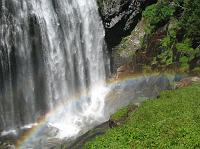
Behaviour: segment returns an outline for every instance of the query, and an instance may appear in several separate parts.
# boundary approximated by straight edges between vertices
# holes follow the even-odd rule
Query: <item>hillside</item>
[[[83,148],[97,149],[105,148],[110,149],[128,149],[135,148],[139,149],[152,148],[186,148],[191,149],[200,147],[200,135],[199,137],[200,129],[200,112],[199,108],[200,102],[199,98],[200,96],[200,84],[194,84],[194,85],[176,90],[170,91],[166,91],[162,92],[159,98],[152,100],[147,101],[142,104],[135,112],[126,109],[131,107],[126,107],[120,110],[111,117],[121,119],[119,118],[125,115],[129,115],[127,116],[125,124],[112,128],[107,131],[105,135],[100,136],[96,137],[93,141],[87,143]]]

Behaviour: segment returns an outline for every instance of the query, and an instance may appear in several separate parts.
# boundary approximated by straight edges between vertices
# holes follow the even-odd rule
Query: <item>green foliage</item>
[[[161,46],[163,47],[167,47],[167,48],[171,46],[171,40],[169,36],[167,36],[161,40]]]
[[[170,18],[173,14],[175,10],[173,6],[171,6],[167,3],[166,2],[162,3],[161,2],[150,6],[144,11],[143,16],[146,22],[146,31],[147,33],[151,33],[152,31],[156,31],[155,30],[159,25],[164,23],[170,19]]]
[[[139,43],[140,41],[140,47],[144,47],[145,46],[145,42],[144,37],[140,37],[139,41],[140,39]]]
[[[163,38],[160,41],[159,50],[157,56],[153,58],[152,65],[160,66],[164,67],[172,65],[174,63],[173,58],[174,58],[174,54],[173,47],[176,41],[176,37],[177,31],[179,28],[179,24],[177,19],[172,17],[168,26],[167,33],[167,35]]]
[[[200,67],[197,67],[193,69],[192,72],[192,73],[196,75],[200,75]]]
[[[181,65],[181,68],[189,68],[189,64],[191,60],[192,61],[196,56],[197,55],[200,53],[200,49],[199,48],[193,49],[190,41],[188,40],[190,39],[187,39],[181,43],[177,43],[176,46],[177,51],[181,54],[180,55],[179,61]]]
[[[168,21],[170,20],[170,19],[173,15],[175,11],[175,7],[171,5],[170,6],[168,1],[159,1],[158,3],[150,6],[144,11],[143,16],[146,22],[146,31],[148,34],[152,33],[160,26],[164,24]],[[153,59],[151,63],[152,66],[160,66],[164,67],[173,64],[173,51],[172,46],[174,43],[176,36],[176,32],[178,28],[178,21],[174,18],[173,18],[170,25],[169,24],[167,36],[162,39],[161,40],[159,48],[158,46],[157,54]]]
[[[199,97],[200,95],[200,83],[195,85],[191,86],[177,90],[171,91],[166,91],[162,93],[159,99],[151,100],[146,101],[135,113],[129,113],[129,118],[127,122],[122,126],[110,129],[105,135],[97,137],[92,141],[87,143],[83,148],[92,149],[123,149],[129,149],[133,148],[142,149],[150,148],[155,149],[162,148],[160,149],[169,148],[187,148],[189,149],[200,148],[200,109],[199,107],[200,103]]]
[[[186,56],[184,56],[179,59],[180,67],[181,72],[187,72],[189,69],[189,58]]]
[[[194,52],[194,50],[191,46],[189,39],[187,39],[181,43],[177,43],[176,45],[176,49],[179,50],[177,51],[183,54],[187,54],[192,55]]]
[[[193,60],[200,55],[200,49],[199,51],[200,43],[200,0],[170,0],[172,1],[164,0],[159,0],[156,4],[150,6],[143,12],[143,16],[146,23],[146,32],[149,37],[153,36],[154,34],[162,32],[165,37],[161,36],[159,46],[153,48],[154,53],[152,59],[151,64],[154,68],[159,66],[164,67],[171,66],[178,63],[180,64],[180,66],[186,70],[190,68],[191,62]],[[164,27],[161,30],[156,30],[160,27]]]
[[[173,41],[175,42],[177,34],[177,32],[180,28],[180,24],[177,18],[173,17],[172,16],[169,22],[168,31],[167,29],[168,33],[169,37],[170,35],[171,40],[175,40]]]
[[[195,44],[199,45],[200,43],[200,28],[199,30],[200,22],[200,1],[198,0],[184,0],[184,5],[183,3],[184,10],[183,15],[181,21],[182,28],[185,30],[185,36],[186,38],[190,38],[194,46]]]
[[[173,42],[170,37],[171,36],[167,36],[161,40],[160,45],[159,52],[153,60],[151,64],[153,67],[153,65],[160,66],[168,66],[172,64],[173,62],[173,51],[171,47]]]
[[[127,106],[123,108],[122,108],[116,112],[116,113],[111,116],[112,121],[113,120],[117,120],[127,115],[129,110],[129,107],[131,106]]]

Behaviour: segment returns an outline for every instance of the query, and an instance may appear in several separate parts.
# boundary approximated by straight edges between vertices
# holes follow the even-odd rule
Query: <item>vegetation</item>
[[[126,53],[126,57],[130,59],[132,59],[132,58],[135,54],[135,49],[134,51],[135,46],[134,48],[135,45],[134,45],[131,37],[133,37],[133,34],[130,34],[132,35],[126,37],[122,39],[121,44],[117,47],[116,54],[123,55],[123,53]]]
[[[196,47],[200,45],[200,32],[199,28],[200,20],[200,1],[198,0],[184,0],[182,3],[184,10],[183,9],[183,14],[181,18],[181,26],[185,34],[185,38],[189,38],[191,40],[193,47]]]
[[[192,72],[194,75],[200,75],[200,67],[197,67],[193,69]]]
[[[175,8],[167,3],[167,2],[160,1],[156,4],[152,5],[148,7],[147,8],[145,12],[144,10],[143,16],[147,24],[146,28],[146,32],[149,33],[153,32],[158,27],[162,24],[165,24],[170,18],[173,14],[175,10]]]
[[[112,121],[113,120],[117,120],[125,116],[127,116],[127,114],[129,110],[130,106],[126,106],[126,107],[119,109],[118,112],[117,112],[111,116]]]
[[[84,148],[97,149],[105,148],[112,149],[130,149],[134,148],[138,149],[153,148],[178,148],[187,148],[189,149],[200,148],[200,107],[200,84],[194,84],[194,85],[176,90],[170,91],[165,91],[161,93],[160,97],[153,100],[148,100],[141,105],[136,112],[129,111],[127,107],[121,109],[110,118],[116,120],[126,115],[128,117],[122,125],[109,129],[105,134],[97,137],[93,140],[85,144]],[[157,3],[147,7],[142,16],[145,24],[145,35],[143,39],[141,39],[141,48],[135,52],[130,54],[130,57],[138,57],[140,63],[140,60],[145,71],[150,71],[156,68],[169,68],[174,66],[178,67],[181,71],[190,71],[197,75],[200,75],[200,8],[200,0],[158,0]],[[132,40],[134,33],[123,39],[119,46],[117,47],[118,52],[126,51],[127,49],[134,50]]]
[[[194,84],[194,85],[180,89],[171,91],[165,91],[161,93],[160,98],[153,100],[149,100],[143,103],[143,104],[134,114],[134,112],[127,114],[129,115],[128,119],[124,125],[110,129],[108,130],[106,134],[97,137],[92,141],[85,144],[84,148],[97,149],[105,148],[112,149],[122,149],[135,148],[139,149],[152,148],[158,149],[159,148],[175,148],[180,149],[185,148],[192,149],[196,148],[200,148],[200,110],[199,105],[200,107],[200,84]],[[127,107],[125,107],[125,112]],[[121,113],[121,110],[118,112]]]
[[[170,1],[166,0],[159,0],[156,4],[149,6],[143,13],[143,17],[145,21],[146,39],[146,45],[143,45],[143,49],[148,53],[148,51],[153,51],[154,55],[153,53],[151,60],[147,62],[152,68],[159,67],[166,67],[178,64],[179,68],[186,71],[198,67],[197,65],[198,58],[200,58],[200,32],[199,28],[200,20],[200,0],[174,0]],[[150,43],[156,39],[157,43],[153,45]]]
[[[104,6],[103,2],[104,4],[103,0],[97,0],[97,3],[99,7],[99,9],[102,9]]]

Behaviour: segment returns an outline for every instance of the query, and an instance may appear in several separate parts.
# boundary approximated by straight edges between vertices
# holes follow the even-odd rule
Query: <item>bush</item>
[[[199,44],[200,46],[200,28],[199,30],[200,22],[200,1],[198,0],[184,0],[184,6],[183,4],[184,10],[183,15],[181,21],[182,28],[185,30],[185,35],[186,37],[191,39],[193,47],[194,48],[196,48]]]
[[[161,24],[163,24],[167,22],[173,14],[175,10],[175,8],[174,7],[169,5],[169,4],[165,2],[166,3],[160,3],[162,2],[155,4],[148,7],[147,8],[144,12],[143,15],[144,19],[146,23],[146,32],[151,33]]]
[[[165,0],[159,0],[156,4],[150,6],[144,11],[143,16],[146,24],[146,28],[147,36],[151,37],[155,33],[163,32],[162,33],[164,36],[165,32],[167,33],[164,38],[163,35],[161,40],[160,38],[160,45],[151,51],[155,51],[152,58],[151,64],[154,68],[160,66],[165,67],[175,64],[179,63],[182,70],[188,70],[192,64],[191,62],[197,58],[200,54],[200,32],[199,28],[200,20],[200,5],[199,0],[173,0],[169,1]],[[164,26],[166,25],[165,31],[157,30],[157,29]]]
[[[194,75],[200,75],[200,67],[197,67],[193,69],[192,72]]]
[[[177,43],[176,46],[177,52],[179,53],[180,57],[179,56],[179,61],[181,65],[181,68],[189,68],[189,65],[192,60],[200,53],[200,49],[199,48],[193,49],[191,45],[191,43],[189,39],[184,40],[182,43]]]

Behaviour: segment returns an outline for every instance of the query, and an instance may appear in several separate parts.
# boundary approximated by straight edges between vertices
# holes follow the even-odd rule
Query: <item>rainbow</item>
[[[63,103],[60,103],[56,108],[48,113],[44,116],[41,116],[37,121],[37,125],[36,125],[29,130],[22,134],[19,138],[16,144],[16,148],[19,149],[27,149],[27,145],[34,143],[31,141],[35,139],[33,138],[36,138],[41,135],[41,131],[42,132],[45,130],[49,123],[49,119],[57,113],[60,113],[63,108]],[[109,87],[117,85],[118,83],[130,80],[135,80],[140,79],[146,77],[155,76],[159,74],[157,73],[153,74],[150,74],[130,76],[126,77],[122,79],[116,80],[113,81],[113,80],[110,81],[109,79],[107,82],[107,86],[109,86]],[[85,91],[80,94],[77,94],[74,98],[75,100],[80,99],[80,95],[85,95],[86,97],[87,91]],[[169,77],[171,77],[175,75],[169,74],[165,74]],[[64,103],[65,106],[68,103]]]
[[[16,143],[16,148],[19,149],[27,149],[27,145],[30,144],[32,144],[32,140],[35,140],[33,139],[39,136],[37,135],[41,135],[40,133],[44,131],[46,128],[49,122],[49,119],[54,115],[56,114],[54,113],[59,113],[61,108],[63,108],[63,104],[65,105],[68,103],[61,103],[56,106],[58,107],[56,107],[45,115],[39,117],[34,126],[30,129],[26,131],[22,134],[20,136]],[[78,94],[71,99],[76,100],[79,95]],[[86,92],[83,93],[86,94]]]
[[[70,98],[72,100],[61,100],[63,101],[67,101],[66,103],[62,102],[60,103],[52,110],[45,115],[40,117],[37,121],[35,125],[30,129],[26,131],[21,135],[20,136],[16,143],[16,148],[19,149],[27,149],[27,146],[33,144],[33,140],[42,134],[47,127],[51,126],[50,122],[52,118],[52,117],[56,119],[60,114],[64,113],[65,108],[64,110],[65,105],[68,105],[73,103],[73,101],[79,101],[77,100],[82,98],[80,97],[87,97],[88,93],[89,90],[85,90],[87,91],[82,91],[82,92],[75,95],[74,97]]]

